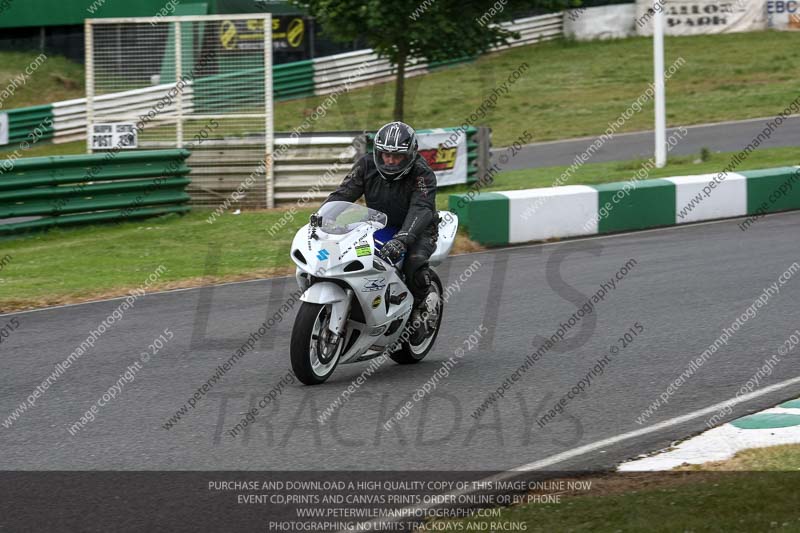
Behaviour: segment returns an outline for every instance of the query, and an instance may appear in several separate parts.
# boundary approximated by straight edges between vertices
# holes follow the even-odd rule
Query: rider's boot
[[[416,273],[413,293],[414,297],[414,306],[410,315],[409,322],[412,333],[410,340],[413,344],[418,344],[433,333],[438,317],[439,298],[437,293],[432,290],[430,273],[426,266]]]

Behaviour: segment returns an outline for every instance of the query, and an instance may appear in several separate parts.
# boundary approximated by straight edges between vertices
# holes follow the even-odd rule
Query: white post
[[[264,59],[265,81],[265,157],[266,167],[265,171],[266,187],[266,204],[267,208],[275,208],[275,200],[274,196],[275,190],[275,173],[274,134],[273,97],[273,84],[272,65],[273,61],[272,38],[272,15],[266,13],[264,23]]]
[[[85,75],[86,97],[86,148],[88,154],[92,154],[92,131],[94,119],[94,107],[95,89],[94,66],[93,31],[92,21],[86,18],[84,27],[85,45]]]
[[[656,168],[662,168],[665,166],[667,161],[666,150],[666,127],[665,104],[664,59],[664,24],[663,9],[655,10],[654,23],[653,45],[654,49],[654,75],[655,97],[655,152]]]
[[[175,47],[175,86],[178,87],[183,77],[182,60],[182,30],[180,20],[174,23]],[[177,119],[176,126],[177,148],[183,148],[184,144],[183,140],[184,136],[183,98],[182,90],[178,90],[176,97],[176,107]]]

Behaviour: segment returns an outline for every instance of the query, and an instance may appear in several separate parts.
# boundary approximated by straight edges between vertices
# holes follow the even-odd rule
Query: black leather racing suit
[[[383,179],[376,168],[372,154],[367,154],[356,162],[337,190],[330,194],[325,203],[332,201],[345,201],[354,202],[364,195],[368,207],[385,213],[388,218],[388,226],[401,228],[395,236],[407,245],[407,251],[403,269],[406,281],[416,301],[426,296],[427,285],[424,280],[424,271],[417,272],[427,261],[435,249],[438,236],[438,218],[435,199],[436,191],[436,177],[423,157],[418,154],[412,167],[406,175],[391,182]]]

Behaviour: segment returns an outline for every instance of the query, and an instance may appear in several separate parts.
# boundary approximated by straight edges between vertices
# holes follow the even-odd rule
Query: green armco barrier
[[[35,133],[37,141],[43,139],[50,139],[54,136],[53,113],[53,108],[50,104],[16,109],[12,109],[8,111],[9,144],[15,144],[24,141],[30,134]]]
[[[467,136],[468,140],[467,144],[468,154],[468,177],[467,179],[468,183],[475,183],[478,179],[478,165],[477,167],[478,151],[479,147],[477,142],[474,139],[477,132],[477,128],[471,127],[467,129]]]
[[[22,177],[13,177],[0,181],[0,191],[9,190],[16,190],[22,187],[35,187],[47,185],[57,185],[73,183],[84,181],[89,173],[86,169],[77,168],[65,171],[56,175],[46,175],[47,171],[32,172]],[[135,169],[117,168],[100,168],[95,172],[91,173],[91,180],[126,180],[138,178],[156,177],[162,175],[162,167],[151,165]],[[190,169],[186,168],[181,171],[187,175]]]
[[[227,108],[231,91],[237,91],[236,100],[237,104],[248,101],[252,101],[254,105],[263,104],[264,100],[264,68],[255,67],[198,78],[193,82],[195,111],[204,111]],[[314,70],[313,61],[308,60],[273,66],[273,95],[276,100],[283,100],[314,95]]]
[[[192,181],[183,177],[171,177],[169,178],[159,178],[144,180],[123,181],[107,183],[94,183],[86,186],[77,191],[68,187],[34,187],[20,190],[0,191],[0,202],[19,202],[25,200],[30,200],[79,196],[89,194],[94,195],[101,194],[133,192],[155,189],[161,190],[170,189],[183,190]],[[187,174],[189,169],[186,169]]]
[[[182,149],[172,149],[170,150],[143,150],[121,151],[115,156],[108,152],[86,155],[52,156],[38,157],[19,159],[14,162],[14,172],[21,173],[38,170],[47,170],[50,175],[59,174],[53,170],[56,162],[58,169],[91,167],[96,166],[107,168],[127,166],[133,163],[140,165],[153,164],[161,162],[171,162],[188,158],[190,151]]]
[[[62,204],[57,200],[39,201],[13,205],[0,205],[0,218],[6,218],[45,215],[71,214],[112,209],[120,209],[136,207],[138,201],[145,201],[148,205],[187,203],[190,199],[189,195],[182,190],[145,194],[145,192],[124,194],[100,195],[95,194],[89,198],[81,196],[70,199]]]
[[[450,66],[455,64],[459,64],[469,62],[476,60],[478,56],[465,56],[449,60],[436,61],[429,63],[428,68],[431,70],[441,67]]]
[[[0,225],[0,235],[8,235],[30,230],[43,229],[51,227],[106,222],[113,222],[130,219],[134,219],[165,215],[173,213],[184,214],[190,211],[190,207],[186,205],[151,208],[137,208],[121,210],[114,210],[92,213],[43,218],[38,220]]]
[[[122,153],[112,159],[103,154],[84,156],[63,156],[31,158],[15,160],[12,172],[6,173],[4,179],[0,180],[0,191],[49,185],[58,185],[85,181],[88,176],[92,181],[111,180],[124,180],[137,178],[156,177],[164,175],[165,168],[169,171],[169,175],[186,175],[191,171],[184,163],[174,168],[166,168],[178,159],[184,160],[190,153],[184,150],[148,151]]]
[[[185,213],[190,209],[186,204],[191,199],[185,189],[191,180],[186,176],[191,172],[185,161],[191,153],[186,150],[147,150],[149,151],[111,152],[90,155],[31,158],[16,160],[13,167],[0,178],[0,219],[39,216],[38,220],[0,224],[0,234],[8,234],[26,230],[66,225],[120,220],[131,217],[138,218],[169,213]]]
[[[292,63],[277,65],[273,67],[273,90],[275,99],[282,100],[305,97],[314,95],[315,86],[314,77],[314,65],[312,60],[305,60]]]

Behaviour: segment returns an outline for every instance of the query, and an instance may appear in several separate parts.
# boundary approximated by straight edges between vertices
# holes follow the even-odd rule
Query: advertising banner
[[[782,30],[800,30],[800,1],[794,0],[766,0],[767,27],[771,29]]]
[[[438,186],[467,183],[468,171],[468,158],[467,141],[465,133],[459,131],[456,139],[456,131],[440,130],[428,130],[424,132],[417,132],[419,145],[419,152],[426,160],[436,175]]]
[[[653,32],[653,16],[656,10],[663,10],[665,14],[665,35],[690,35],[758,31],[766,29],[767,23],[764,0],[663,0],[649,1],[637,0],[635,25],[637,34],[650,36]]]
[[[250,20],[227,20],[222,23],[219,36],[220,44],[226,50],[264,50],[264,44],[264,19],[252,19]],[[272,16],[272,26],[273,50],[277,52],[296,52],[301,53],[306,51],[308,40],[306,36],[306,20],[300,16]]]

